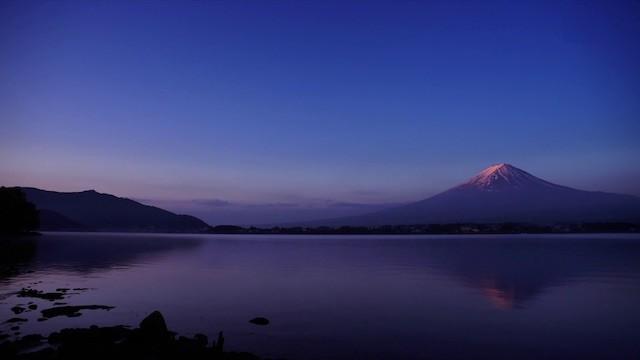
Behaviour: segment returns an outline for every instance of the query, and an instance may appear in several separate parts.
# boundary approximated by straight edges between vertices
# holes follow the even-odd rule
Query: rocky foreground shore
[[[197,359],[213,359],[252,360],[260,358],[252,354],[244,352],[224,352],[224,333],[219,333],[216,341],[210,341],[205,335],[197,334],[192,338],[177,335],[173,332],[169,331],[163,316],[160,312],[155,311],[141,321],[138,328],[132,328],[125,326],[79,328],[65,329],[51,334],[47,337],[36,334],[28,335],[12,340],[6,340],[0,344],[0,359],[79,359],[178,359],[182,360]]]

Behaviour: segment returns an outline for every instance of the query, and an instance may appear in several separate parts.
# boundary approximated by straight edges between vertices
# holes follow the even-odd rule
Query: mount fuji
[[[335,226],[344,225],[367,226],[450,223],[488,223],[511,222],[536,223],[587,222],[640,222],[640,197],[601,192],[579,190],[551,183],[509,164],[502,163],[490,166],[466,182],[427,199],[365,215],[326,221],[322,224]]]

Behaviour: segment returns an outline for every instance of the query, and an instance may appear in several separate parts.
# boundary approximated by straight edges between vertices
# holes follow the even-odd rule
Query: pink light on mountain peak
[[[514,189],[536,187],[556,187],[557,185],[548,182],[532,175],[527,172],[507,163],[499,163],[490,166],[483,170],[464,184],[462,186],[466,188],[474,188],[483,191],[498,191],[510,189]]]

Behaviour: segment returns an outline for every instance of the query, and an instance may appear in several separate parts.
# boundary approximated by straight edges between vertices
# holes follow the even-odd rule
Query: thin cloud
[[[215,207],[219,207],[230,206],[234,205],[233,203],[225,200],[219,199],[195,199],[190,201],[192,202],[192,203],[206,206]]]

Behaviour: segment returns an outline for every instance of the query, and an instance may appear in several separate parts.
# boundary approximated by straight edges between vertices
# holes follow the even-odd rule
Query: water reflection
[[[196,251],[204,245],[205,262],[223,269],[229,269],[241,266],[287,272],[325,271],[350,273],[358,269],[402,269],[406,273],[438,273],[480,293],[499,309],[521,308],[552,287],[564,285],[576,279],[613,274],[617,277],[637,277],[640,272],[640,242],[633,237],[627,238],[623,236],[598,237],[580,236],[575,238],[552,236],[487,237],[483,236],[471,237],[439,236],[433,237],[336,237],[314,238],[293,236],[275,237],[209,237],[181,235],[49,233],[39,237],[4,239],[0,256],[0,281],[8,282],[13,277],[28,272],[57,269],[81,274],[133,266],[146,262],[153,262],[158,257],[184,251]]]
[[[37,237],[10,237],[8,236],[0,238],[0,282],[1,282],[26,272],[32,264],[34,258],[36,254],[37,242]]]
[[[131,234],[113,234],[49,233],[41,236],[20,237],[7,238],[2,240],[2,249],[0,257],[0,281],[6,282],[16,276],[29,272],[57,269],[82,273],[86,273],[130,266],[162,254],[197,249],[202,243],[202,239],[195,236],[183,236],[178,238],[164,235],[152,234],[144,234],[132,236]]]
[[[577,279],[611,275],[618,277],[637,277],[640,272],[640,244],[637,240],[620,238],[616,239],[588,238],[583,237],[574,239],[554,237],[544,238],[495,238],[452,240],[446,242],[436,241],[429,243],[429,250],[424,253],[432,265],[458,281],[465,286],[478,290],[498,308],[505,309],[521,308],[552,287],[565,285]]]
[[[611,358],[612,351],[625,355],[640,353],[636,332],[640,324],[640,239],[636,236],[419,236],[223,236],[83,234],[50,234],[20,245],[10,253],[1,252],[0,292],[8,294],[42,280],[34,287],[49,291],[58,287],[84,287],[92,289],[73,296],[72,304],[102,304],[116,306],[112,312],[91,312],[79,318],[62,318],[38,323],[34,317],[23,325],[23,331],[45,332],[64,327],[98,324],[135,324],[143,314],[159,308],[179,333],[201,332],[211,335],[223,330],[229,334],[229,346],[274,358],[316,359],[387,358],[420,359],[470,359],[482,354],[489,358],[522,359]],[[273,321],[269,326],[257,328],[247,320],[262,315]],[[7,318],[10,307],[24,300],[10,296],[3,300]]]

